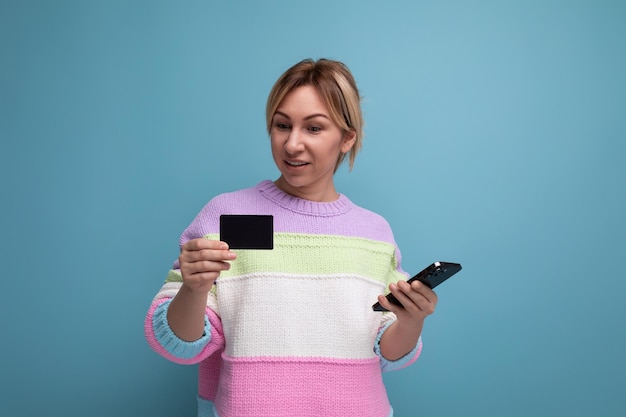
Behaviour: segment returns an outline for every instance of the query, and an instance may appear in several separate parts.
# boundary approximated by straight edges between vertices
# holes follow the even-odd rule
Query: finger
[[[405,281],[401,281],[396,284],[394,290],[390,284],[390,289],[394,295],[407,311],[413,314],[419,313],[428,315],[433,313],[435,304],[425,297],[423,293],[414,290],[413,285]],[[425,289],[429,291],[434,295],[428,287],[420,283],[422,287],[418,286],[421,290]]]
[[[186,261],[194,262],[204,260],[234,260],[236,257],[235,253],[230,251],[227,243],[220,241],[203,238],[198,238],[187,241],[181,248],[181,262]]]
[[[195,238],[197,239],[192,239],[184,243],[181,250],[196,251],[205,249],[224,250],[228,250],[229,248],[227,243],[221,241],[204,238]]]
[[[416,305],[411,296],[410,285],[405,281],[399,281],[398,283],[389,285],[390,292],[391,292],[404,308],[412,308]]]
[[[189,262],[212,261],[225,261],[232,260],[236,259],[236,253],[229,250],[205,249],[199,250],[185,250],[180,254],[181,262]]]
[[[429,315],[434,312],[437,301],[437,297],[436,293],[426,285],[420,282],[412,282],[411,284],[403,285],[402,286],[407,295],[417,308],[424,314]]]
[[[215,263],[215,262],[208,263],[208,262],[203,263],[186,264],[181,270],[181,274],[183,278],[183,283],[191,286],[192,287],[203,286],[209,283],[212,285],[214,281],[218,279],[222,271],[230,268],[230,264],[226,262]]]
[[[428,300],[428,302],[432,302],[436,303],[438,298],[437,294],[430,288],[425,284],[416,280],[410,284],[412,289],[417,292],[421,294],[424,298]]]
[[[379,295],[378,297],[378,301],[382,307],[388,311],[393,313],[397,313],[403,309],[403,307],[402,307],[390,302],[387,298],[387,297],[383,295]]]
[[[229,270],[231,265],[227,262],[219,261],[199,261],[197,262],[189,262],[184,264],[182,269],[185,274],[190,275],[200,274],[208,272],[215,272],[219,273],[220,271]]]
[[[191,283],[201,284],[213,281],[213,282],[217,280],[220,275],[220,271],[213,271],[209,272],[201,272],[187,276],[183,282],[194,285]]]

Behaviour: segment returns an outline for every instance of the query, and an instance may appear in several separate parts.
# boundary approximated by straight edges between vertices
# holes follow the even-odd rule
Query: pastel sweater
[[[400,265],[401,257],[387,221],[379,215],[355,205],[343,194],[334,202],[313,202],[288,195],[280,190],[270,181],[263,181],[255,187],[217,196],[206,205],[181,235],[180,245],[193,238],[204,237],[219,240],[219,215],[224,214],[269,214],[274,216],[274,250],[238,250],[230,270],[222,272],[208,298],[204,337],[194,342],[186,342],[176,336],[168,325],[166,316],[169,303],[183,283],[177,260],[150,306],[145,323],[145,333],[150,346],[159,354],[177,364],[199,364],[198,416],[239,417],[387,417],[393,414],[382,379],[382,372],[407,366],[417,358],[421,350],[421,339],[412,351],[398,361],[388,361],[380,355],[379,342],[382,334],[395,319],[394,314],[374,312],[371,307],[378,295],[386,292],[389,283],[407,278]]]

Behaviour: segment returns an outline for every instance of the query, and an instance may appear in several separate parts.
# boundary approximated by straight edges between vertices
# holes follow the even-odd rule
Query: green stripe
[[[180,272],[176,270],[170,270],[165,280],[166,283],[173,282],[183,282],[182,276]]]
[[[394,246],[388,243],[369,239],[331,235],[320,235],[285,233],[274,233],[274,250],[233,250],[237,255],[237,260],[232,262],[230,270],[221,272],[220,277],[224,278],[258,272],[266,272],[270,271],[293,274],[329,275],[343,273],[354,274],[376,280],[385,284],[406,278],[396,270],[397,264]],[[204,237],[211,239],[219,239],[218,235],[211,234]]]

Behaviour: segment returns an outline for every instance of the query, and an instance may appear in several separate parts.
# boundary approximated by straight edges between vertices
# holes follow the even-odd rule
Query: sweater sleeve
[[[203,336],[199,339],[195,341],[186,341],[179,338],[173,331],[169,325],[167,318],[167,311],[172,299],[166,299],[165,301],[157,305],[153,312],[152,321],[152,327],[155,340],[171,356],[185,360],[188,360],[199,355],[203,349],[211,340],[210,334],[211,328],[208,316],[205,315],[205,324]]]
[[[397,360],[393,361],[387,359],[381,354],[380,347],[380,341],[383,334],[394,321],[392,318],[385,323],[379,330],[375,341],[374,348],[375,353],[379,357],[382,371],[386,372],[398,370],[407,367],[417,360],[420,355],[422,348],[422,338],[420,336],[415,347],[403,357]]]
[[[422,347],[422,339],[420,335],[417,342],[413,349],[398,360],[392,361],[384,358],[380,350],[380,343],[382,336],[392,323],[397,319],[396,315],[390,312],[382,313],[382,316],[374,345],[374,352],[379,358],[382,371],[385,372],[398,370],[407,367],[417,360],[421,353]],[[386,220],[383,224],[384,228],[387,232],[387,241],[394,246],[394,252],[388,275],[385,282],[386,290],[385,295],[389,293],[389,285],[398,281],[408,279],[409,275],[401,267],[402,256],[399,248],[393,237],[393,233]]]
[[[182,285],[183,280],[178,259],[176,259],[167,276],[164,284],[153,300],[144,323],[146,337],[151,348],[167,359],[179,364],[195,364],[222,350],[225,345],[221,321],[214,291],[209,293],[206,310],[204,334],[200,339],[190,342],[180,339],[172,330],[167,320],[167,311],[171,301]],[[208,233],[219,230],[219,208],[216,209],[214,202],[210,200],[197,215],[193,221],[183,232],[179,240],[180,248],[186,242],[191,239],[203,237]]]
[[[223,350],[225,344],[220,317],[207,305],[205,317],[205,328],[204,335],[198,340],[190,342],[181,339],[175,335],[167,321],[167,310],[173,297],[172,290],[173,283],[166,283],[152,303],[145,318],[144,327],[145,335],[149,345],[156,352],[170,361],[181,364],[196,364],[207,358],[216,352]]]

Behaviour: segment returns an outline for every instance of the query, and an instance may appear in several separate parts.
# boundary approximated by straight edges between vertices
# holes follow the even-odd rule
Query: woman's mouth
[[[287,165],[294,167],[298,167],[303,166],[308,164],[307,162],[297,161],[285,161]]]

